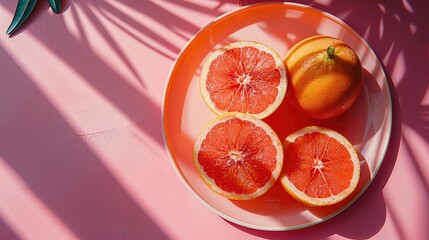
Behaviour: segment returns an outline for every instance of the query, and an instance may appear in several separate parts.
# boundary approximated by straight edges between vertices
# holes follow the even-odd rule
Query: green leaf
[[[34,7],[37,2],[37,0],[18,0],[18,2],[14,16],[11,23],[6,32],[6,34],[10,35],[11,34],[19,28],[26,20],[34,8]]]
[[[53,11],[57,14],[59,13],[61,9],[61,5],[60,0],[48,0],[49,3]]]

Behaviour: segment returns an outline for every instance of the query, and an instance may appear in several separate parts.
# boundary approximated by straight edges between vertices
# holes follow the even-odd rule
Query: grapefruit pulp
[[[194,162],[200,175],[206,184],[215,192],[229,199],[242,200],[253,199],[262,195],[267,192],[279,177],[283,163],[283,151],[281,142],[274,131],[264,122],[248,114],[236,113],[227,113],[216,117],[202,130],[195,143],[194,148]]]
[[[291,134],[285,139],[284,146],[284,162],[283,171],[280,178],[283,186],[290,195],[302,203],[312,206],[322,206],[331,205],[340,202],[353,192],[358,183],[360,174],[360,162],[356,151],[351,143],[343,136],[339,133],[333,130],[316,126],[308,126]]]
[[[203,99],[209,108],[218,115],[227,112],[238,112],[250,114],[257,118],[262,119],[268,116],[275,111],[283,100],[286,92],[287,85],[285,65],[279,54],[270,47],[259,42],[247,41],[238,41],[224,46],[210,54],[205,61],[203,67],[200,79],[200,88]]]

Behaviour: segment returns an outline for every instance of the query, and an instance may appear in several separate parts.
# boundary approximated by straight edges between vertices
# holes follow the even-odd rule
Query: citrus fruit
[[[279,177],[282,168],[283,160],[283,151],[281,142],[273,130],[264,122],[248,114],[236,113],[226,113],[211,121],[201,132],[194,146],[194,162],[200,175],[207,185],[214,191],[221,195],[230,199],[243,200],[253,199],[266,193]]]
[[[285,62],[289,81],[289,88],[292,92],[292,96],[300,109],[309,116],[314,118],[321,119],[333,118],[340,115],[352,106],[358,97],[361,91],[363,83],[361,62],[355,52],[347,44],[340,40],[329,36],[319,35],[304,39],[293,46],[288,52],[285,58]]]
[[[287,84],[285,66],[283,61],[277,52],[270,47],[261,43],[250,41],[239,41],[224,46],[210,54],[205,61],[203,67],[200,79],[200,88],[203,99],[209,108],[218,115],[227,112],[238,112],[250,114],[259,119],[265,118],[275,111],[283,100],[286,92]]]
[[[284,143],[284,162],[283,171],[280,178],[283,186],[290,195],[301,202],[311,206],[320,206],[331,205],[340,202],[353,192],[358,183],[360,174],[360,162],[356,151],[350,142],[343,136],[339,133],[333,130],[316,126],[309,126],[290,134],[286,139]]]

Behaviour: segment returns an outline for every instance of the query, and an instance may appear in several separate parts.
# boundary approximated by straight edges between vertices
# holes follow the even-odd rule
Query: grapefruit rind
[[[263,119],[267,117],[273,113],[280,105],[285,97],[288,83],[287,79],[286,68],[285,64],[283,60],[279,54],[271,47],[259,42],[253,41],[238,41],[226,45],[220,48],[209,54],[204,63],[203,66],[200,79],[200,92],[202,96],[204,101],[208,107],[211,111],[218,115],[228,112],[217,107],[210,97],[210,94],[207,89],[206,84],[207,76],[208,76],[211,63],[218,57],[230,49],[248,47],[254,47],[261,51],[265,52],[271,55],[274,59],[276,64],[275,68],[279,70],[280,75],[280,79],[278,87],[278,93],[273,103],[263,111],[257,114],[246,112],[249,114],[259,119]]]
[[[315,35],[304,39],[293,45],[291,49],[286,54],[284,62],[287,70],[289,83],[289,88],[292,94],[295,106],[307,115],[316,119],[327,119],[337,117],[350,109],[359,96],[363,87],[362,66],[359,57],[349,45],[343,41],[334,37],[323,35]],[[335,57],[330,61],[325,61],[327,57],[327,48],[331,46],[336,46]],[[348,72],[335,65],[347,66]],[[333,63],[338,62],[338,64]]]
[[[252,116],[248,114],[240,113],[225,113],[218,116],[214,119],[209,122],[202,130],[197,138],[196,143],[195,141],[193,156],[194,164],[196,167],[200,176],[210,189],[222,196],[232,200],[249,200],[254,199],[266,193],[278,179],[280,176],[283,164],[283,147],[281,142],[277,135],[271,127],[263,121]],[[218,186],[216,184],[213,178],[209,177],[205,172],[198,159],[198,154],[202,143],[206,135],[210,132],[212,128],[218,124],[226,121],[233,118],[238,118],[245,121],[250,121],[258,127],[262,128],[267,134],[271,138],[273,145],[276,149],[276,165],[273,171],[270,180],[262,187],[261,187],[256,191],[250,194],[238,194],[233,192],[229,192],[225,191]]]
[[[339,141],[348,151],[350,155],[350,159],[353,164],[353,174],[350,183],[349,187],[340,193],[326,198],[317,198],[311,197],[306,194],[297,188],[288,178],[284,173],[281,174],[280,179],[281,183],[286,191],[294,198],[299,201],[309,206],[326,206],[335,204],[340,202],[350,195],[356,188],[358,184],[360,176],[360,161],[357,153],[355,149],[351,143],[342,135],[334,130],[317,126],[308,126],[293,133],[288,136],[285,140],[283,146],[286,151],[289,144],[295,142],[295,139],[299,137],[309,133],[316,132],[323,133]],[[287,164],[287,159],[285,159],[283,164]]]

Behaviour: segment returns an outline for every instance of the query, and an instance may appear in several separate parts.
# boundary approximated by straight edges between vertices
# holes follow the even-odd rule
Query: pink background
[[[335,218],[309,228],[285,232],[270,232],[248,229],[223,220],[194,199],[178,179],[167,156],[162,137],[161,112],[163,93],[169,71],[180,50],[201,27],[222,14],[238,7],[237,0],[149,1],[83,1],[62,0],[63,9],[59,15],[54,14],[46,1],[40,1],[26,23],[11,38],[4,34],[13,16],[17,1],[7,0],[0,4],[0,239],[327,239],[429,239],[429,197],[429,129],[429,36],[428,32],[429,8],[424,1],[344,1],[336,0],[314,1],[295,1],[321,9],[339,17],[364,37],[385,66],[391,88],[393,107],[393,130],[387,154],[375,180],[359,200]],[[259,1],[242,1],[244,5]]]

